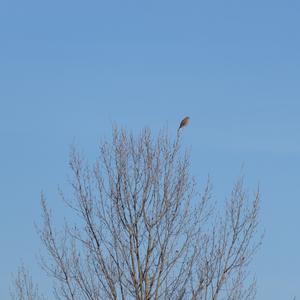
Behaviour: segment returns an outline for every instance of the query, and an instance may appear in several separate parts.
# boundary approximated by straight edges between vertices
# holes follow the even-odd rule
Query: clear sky
[[[46,281],[35,262],[40,246],[33,224],[40,221],[39,194],[44,191],[53,210],[62,214],[57,197],[57,186],[67,183],[69,146],[74,142],[89,156],[94,154],[100,138],[110,135],[112,123],[116,123],[130,130],[137,131],[147,125],[155,131],[164,126],[175,132],[181,118],[188,114],[191,118],[190,125],[184,130],[183,145],[190,148],[194,175],[202,182],[210,174],[218,196],[222,199],[228,194],[243,165],[250,192],[260,183],[262,194],[261,227],[266,233],[263,245],[252,266],[258,280],[258,300],[300,299],[300,68],[300,1],[253,1],[167,1],[163,0],[141,1],[126,0],[114,1],[82,1],[0,0],[0,269],[0,299],[8,299],[8,285],[21,260],[32,269],[33,278],[41,281],[44,289]]]

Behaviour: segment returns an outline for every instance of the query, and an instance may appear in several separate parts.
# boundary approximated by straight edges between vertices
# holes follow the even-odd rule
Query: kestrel
[[[188,125],[190,117],[189,119],[189,117],[185,117],[181,122],[179,127],[178,130],[181,129],[181,128],[186,126],[187,125]]]

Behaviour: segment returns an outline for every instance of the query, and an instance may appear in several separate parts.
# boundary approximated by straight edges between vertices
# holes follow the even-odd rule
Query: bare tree
[[[33,283],[32,277],[30,276],[29,271],[25,268],[23,264],[19,267],[19,268],[18,272],[16,276],[13,281],[13,287],[11,293],[11,298],[15,300],[44,300],[43,296],[39,293],[39,290],[37,285]]]
[[[154,138],[147,128],[137,137],[115,127],[112,142],[104,142],[100,145],[98,158],[93,165],[89,165],[75,149],[71,150],[70,163],[72,174],[71,184],[73,195],[67,196],[61,192],[61,197],[74,216],[67,221],[62,231],[58,232],[54,227],[51,212],[47,207],[45,198],[42,196],[43,225],[40,229],[39,233],[48,255],[42,259],[42,267],[55,280],[54,293],[57,299],[136,299],[140,300],[161,299],[233,299],[253,299],[255,295],[255,283],[249,279],[248,266],[260,242],[257,233],[259,201],[259,191],[250,199],[244,187],[242,178],[238,180],[222,212],[218,213],[211,196],[212,189],[209,180],[202,194],[197,193],[195,181],[190,175],[190,161],[188,153],[182,153],[180,145],[180,132],[173,142],[165,132]]]

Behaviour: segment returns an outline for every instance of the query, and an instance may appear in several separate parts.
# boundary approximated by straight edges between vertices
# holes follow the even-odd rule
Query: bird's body
[[[189,119],[189,117],[185,117],[181,122],[179,127],[178,130],[181,129],[181,128],[186,126],[187,125],[188,125],[190,117]]]

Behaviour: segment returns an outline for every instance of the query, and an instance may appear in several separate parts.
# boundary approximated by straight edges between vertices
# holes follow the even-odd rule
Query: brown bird
[[[181,128],[186,126],[187,125],[188,125],[190,117],[189,119],[189,117],[185,117],[181,122],[179,127],[178,130],[181,129]]]

